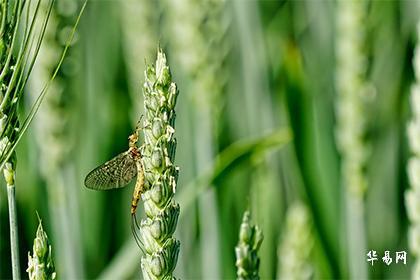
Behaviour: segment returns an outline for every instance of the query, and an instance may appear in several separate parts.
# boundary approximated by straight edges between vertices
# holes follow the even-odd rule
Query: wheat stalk
[[[205,171],[212,163],[216,154],[220,129],[221,117],[226,99],[223,95],[229,75],[225,64],[230,50],[230,42],[228,34],[230,22],[226,16],[228,9],[227,1],[221,0],[202,1],[196,0],[169,0],[162,2],[167,11],[164,15],[166,29],[171,37],[168,41],[169,50],[177,66],[177,74],[184,79],[184,93],[194,106],[189,106],[187,114],[191,116],[191,121],[186,122],[190,125],[191,137],[192,157],[195,167],[193,177]],[[214,189],[210,189],[205,195],[199,198],[197,215],[200,220],[205,219],[207,223],[199,223],[199,230],[202,234],[201,243],[202,253],[192,257],[197,264],[201,266],[201,273],[203,277],[214,278],[220,278],[222,273],[221,262],[212,256],[220,254],[219,221],[217,210],[216,193]],[[195,269],[195,265],[191,265],[191,252],[183,255],[190,257],[180,259],[180,269],[187,270],[182,274],[188,274]],[[189,224],[185,220],[182,227],[186,232],[195,227],[195,223]]]
[[[367,101],[370,97],[370,92],[366,82],[367,60],[364,48],[365,33],[366,1],[343,0],[338,2],[337,9],[337,45],[336,49],[337,69],[337,87],[336,114],[337,121],[336,130],[336,141],[338,150],[341,155],[341,179],[345,194],[346,231],[348,258],[350,269],[350,278],[368,278],[367,264],[365,260],[366,248],[366,238],[364,214],[364,197],[367,187],[367,179],[364,171],[369,153],[368,146],[365,139],[366,129],[366,109]]]
[[[143,87],[145,116],[144,121],[144,145],[142,149],[142,162],[144,167],[145,185],[146,191],[142,196],[146,217],[141,221],[140,232],[146,254],[141,260],[141,266],[143,273],[144,279],[171,279],[177,262],[180,244],[173,236],[177,223],[180,210],[179,206],[173,199],[176,188],[179,168],[174,165],[176,142],[174,137],[175,129],[175,106],[178,94],[176,84],[172,82],[170,72],[165,55],[159,48],[155,66],[148,66],[145,72],[145,82]]]
[[[166,24],[170,30],[169,34],[174,34],[169,43],[171,50],[185,75],[190,82],[190,97],[197,106],[198,110],[201,114],[196,113],[200,119],[210,118],[209,122],[211,122],[209,129],[217,132],[217,125],[223,106],[223,91],[229,78],[229,74],[226,70],[225,66],[227,58],[231,48],[231,43],[227,35],[230,27],[230,22],[226,16],[225,12],[228,6],[225,0],[198,1],[198,0],[171,0],[166,2],[168,12],[166,16]],[[206,117],[204,114],[210,114]]]

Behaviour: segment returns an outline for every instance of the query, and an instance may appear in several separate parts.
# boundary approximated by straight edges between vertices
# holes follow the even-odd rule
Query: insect
[[[137,174],[137,178],[132,198],[131,204],[132,226],[133,235],[138,246],[142,248],[140,245],[141,241],[136,232],[135,226],[139,228],[136,217],[136,211],[141,195],[144,191],[144,171],[141,159],[141,149],[136,145],[139,139],[140,121],[139,121],[133,134],[128,137],[129,143],[129,150],[119,154],[110,160],[92,170],[86,177],[84,183],[87,188],[97,190],[107,190],[125,187],[125,186],[131,182]]]

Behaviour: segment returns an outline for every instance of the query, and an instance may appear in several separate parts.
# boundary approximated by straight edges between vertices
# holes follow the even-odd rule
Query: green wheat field
[[[0,0],[0,253],[0,279],[240,279],[420,279],[420,0],[87,0]]]

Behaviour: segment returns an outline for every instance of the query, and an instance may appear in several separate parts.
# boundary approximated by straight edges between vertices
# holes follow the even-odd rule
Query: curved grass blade
[[[229,172],[243,163],[247,162],[251,159],[265,154],[268,150],[281,147],[293,139],[289,129],[282,129],[271,134],[254,140],[249,140],[239,141],[234,143],[219,154],[216,158],[214,166],[205,173],[197,178],[193,181],[185,186],[179,194],[178,198],[184,208],[188,207],[200,194],[215,183]]]

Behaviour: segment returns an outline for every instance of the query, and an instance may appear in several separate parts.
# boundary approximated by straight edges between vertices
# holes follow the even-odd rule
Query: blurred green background
[[[336,141],[337,64],[336,44],[341,35],[337,30],[337,1],[172,0],[90,0],[84,13],[73,45],[55,81],[27,133],[17,148],[17,194],[21,267],[25,268],[38,222],[36,216],[37,210],[51,240],[59,279],[132,279],[140,277],[140,251],[136,246],[130,231],[130,201],[134,183],[123,189],[103,192],[88,190],[82,183],[88,171],[128,148],[127,140],[143,110],[142,86],[145,63],[154,63],[158,45],[166,52],[171,70],[180,92],[177,105],[176,134],[178,144],[175,163],[181,168],[176,198],[182,209],[176,233],[182,244],[175,275],[183,279],[216,279],[235,278],[236,273],[234,252],[243,212],[250,208],[253,220],[263,230],[264,238],[260,251],[260,275],[262,279],[285,278],[348,278],[351,260],[364,262],[370,278],[408,278],[415,258],[409,254],[407,265],[395,264],[388,266],[380,261],[369,267],[365,257],[369,250],[377,250],[380,259],[384,250],[409,252],[407,241],[408,222],[404,202],[404,192],[409,186],[405,169],[410,155],[406,134],[406,125],[410,117],[409,96],[414,79],[412,63],[419,10],[417,1],[367,1],[360,32],[365,34],[362,52],[367,61],[366,80],[377,92],[363,116],[367,124],[364,140],[368,146],[366,167],[367,190],[364,199],[367,251],[351,256],[344,235],[351,235],[353,229],[345,227],[344,187],[341,182],[341,158]],[[46,37],[25,96],[22,113],[26,111],[52,73],[82,3],[70,0],[57,0]],[[0,278],[11,278],[6,189],[1,187],[0,200]],[[299,209],[297,218],[290,213],[296,204]],[[297,268],[296,274],[287,274],[288,266]]]

